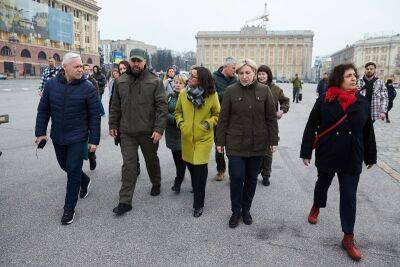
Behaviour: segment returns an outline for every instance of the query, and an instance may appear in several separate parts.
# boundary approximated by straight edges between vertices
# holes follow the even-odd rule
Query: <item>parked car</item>
[[[7,79],[7,75],[1,74],[0,75],[0,80],[6,80]]]

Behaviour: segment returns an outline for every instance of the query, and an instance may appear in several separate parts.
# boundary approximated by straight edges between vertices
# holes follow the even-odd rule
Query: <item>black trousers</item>
[[[268,155],[264,156],[261,165],[260,172],[263,178],[269,178],[271,174],[272,169],[272,165],[273,155],[271,154],[266,154]]]
[[[193,208],[196,209],[203,208],[204,206],[205,192],[206,184],[208,173],[208,164],[194,165],[190,163],[186,162],[186,165],[191,175],[192,183],[194,194],[194,199]]]
[[[359,179],[359,175],[346,174],[342,173],[338,173],[338,177],[340,189],[340,217],[341,221],[342,231],[347,234],[353,234],[354,230],[355,221],[356,215],[356,198],[357,190]],[[327,197],[328,190],[333,178],[336,173],[330,173],[318,171],[318,178],[315,185],[314,194],[314,205],[318,207],[322,208],[326,207]]]
[[[386,118],[389,119],[389,115],[388,115],[390,110],[393,108],[393,100],[389,100],[388,107],[386,115]]]
[[[186,167],[186,164],[184,160],[183,162],[182,155],[182,151],[180,150],[171,150],[173,157],[174,162],[176,169],[176,171],[175,184],[180,185],[181,185],[184,179]]]

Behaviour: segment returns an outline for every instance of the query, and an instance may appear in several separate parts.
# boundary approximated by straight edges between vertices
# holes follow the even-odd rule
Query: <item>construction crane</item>
[[[263,27],[261,28],[266,28],[267,24],[267,23],[269,20],[269,15],[267,11],[267,4],[265,1],[264,9],[264,13],[260,16],[250,19],[246,21],[246,26],[250,26],[248,24],[255,21],[259,21],[258,27],[259,26]]]

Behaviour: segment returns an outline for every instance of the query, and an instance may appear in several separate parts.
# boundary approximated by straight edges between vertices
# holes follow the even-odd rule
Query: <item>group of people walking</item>
[[[171,151],[177,172],[171,190],[179,194],[187,168],[190,174],[193,197],[193,217],[199,217],[204,213],[206,187],[211,150],[214,144],[217,169],[216,181],[224,180],[226,170],[225,153],[228,159],[228,168],[230,184],[231,216],[227,225],[234,229],[242,220],[245,225],[252,225],[251,207],[257,184],[257,175],[262,174],[262,184],[268,186],[270,182],[272,159],[279,143],[278,122],[289,110],[290,100],[279,86],[274,83],[271,69],[265,65],[258,66],[252,59],[236,60],[228,57],[223,66],[212,74],[207,68],[200,66],[191,67],[189,77],[176,73],[173,68],[167,69],[167,78],[163,81],[146,68],[146,51],[133,48],[128,61],[121,62],[108,83],[110,91],[109,133],[120,146],[123,161],[121,185],[118,203],[112,211],[119,217],[132,209],[132,199],[140,169],[138,151],[140,146],[152,186],[150,193],[154,197],[161,193],[161,169],[157,153],[160,140],[165,132],[167,146]],[[354,241],[354,229],[356,209],[356,193],[363,162],[370,168],[376,161],[376,148],[373,124],[374,120],[387,118],[389,98],[386,87],[374,74],[367,63],[365,76],[359,80],[356,68],[351,64],[344,64],[335,67],[320,91],[305,127],[300,154],[304,164],[309,166],[314,148],[318,178],[315,185],[313,204],[307,220],[312,224],[317,224],[320,209],[326,206],[328,189],[334,176],[338,175],[340,187],[340,217],[344,234],[342,245],[353,260],[360,260],[362,256]],[[90,179],[82,170],[84,151],[95,152],[100,139],[100,116],[99,107],[101,99],[89,77],[85,76],[80,55],[68,52],[64,57],[62,67],[58,74],[44,85],[43,95],[39,103],[36,124],[36,143],[47,139],[46,128],[51,117],[52,121],[51,136],[59,164],[68,177],[66,198],[61,222],[66,225],[73,222],[78,195],[84,199],[89,193]],[[294,80],[293,99],[297,103],[301,82],[298,77]]]

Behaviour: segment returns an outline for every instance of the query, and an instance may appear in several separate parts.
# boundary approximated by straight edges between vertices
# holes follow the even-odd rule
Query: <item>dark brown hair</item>
[[[94,74],[96,74],[100,73],[100,69],[98,65],[94,65],[96,66],[93,66],[92,70]]]
[[[376,70],[376,64],[373,62],[369,62],[365,64],[365,68],[367,68],[367,67],[372,65],[372,67],[373,65]]]
[[[118,71],[121,76],[123,74],[119,71],[119,67],[121,64],[125,65],[126,69],[126,73],[129,74],[131,73],[131,70],[129,62],[125,60],[123,60],[119,62],[118,65]]]
[[[193,69],[197,71],[198,81],[198,86],[205,90],[204,91],[203,97],[207,97],[215,93],[215,88],[214,81],[212,77],[211,73],[207,68],[203,67],[199,66],[201,67],[196,67]]]
[[[271,69],[266,65],[260,65],[257,71],[257,75],[259,72],[263,72],[267,73],[268,78],[267,79],[267,83],[268,85],[272,83],[273,79],[273,77]],[[258,74],[257,76],[257,81],[258,79]]]
[[[356,67],[351,63],[347,63],[349,64],[342,64],[335,66],[331,74],[330,75],[328,85],[330,87],[340,87],[342,84],[344,80],[344,74],[347,70],[352,69],[355,71],[356,78],[358,78],[358,75]]]

